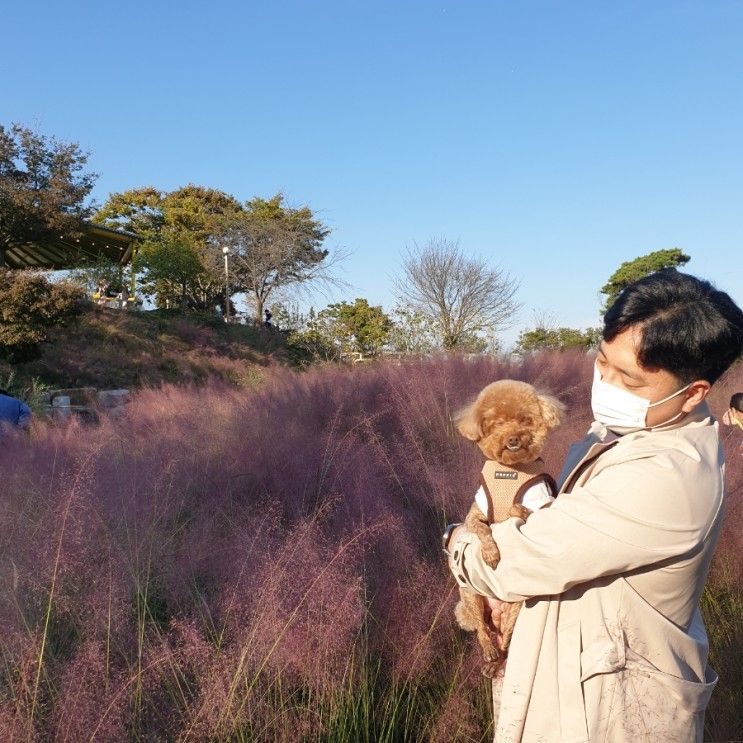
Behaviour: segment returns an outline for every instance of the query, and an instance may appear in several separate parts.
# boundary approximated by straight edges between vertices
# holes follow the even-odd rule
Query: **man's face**
[[[640,366],[637,357],[637,350],[641,341],[640,328],[633,326],[620,333],[610,342],[602,341],[596,360],[597,367],[604,381],[647,400],[651,403],[661,400],[676,392],[685,386],[677,377],[664,369],[652,369]],[[647,412],[646,423],[648,427],[659,425],[681,414],[690,412],[706,396],[710,386],[707,381],[697,380],[687,390],[659,405],[649,408]]]

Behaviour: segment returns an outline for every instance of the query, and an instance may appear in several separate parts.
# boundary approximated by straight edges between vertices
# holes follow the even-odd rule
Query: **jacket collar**
[[[681,419],[670,424],[653,428],[633,429],[622,432],[611,430],[599,422],[594,421],[589,428],[587,435],[583,440],[572,445],[568,454],[562,471],[557,481],[560,492],[564,492],[565,487],[570,485],[575,478],[577,471],[587,462],[615,445],[623,446],[637,440],[647,439],[649,444],[655,436],[669,431],[687,428],[697,428],[710,425],[714,422],[707,404],[704,400],[696,408]]]

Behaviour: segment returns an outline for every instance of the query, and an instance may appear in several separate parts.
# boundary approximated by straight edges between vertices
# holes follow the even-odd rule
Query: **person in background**
[[[739,392],[732,395],[728,409],[723,416],[723,423],[737,427],[743,430],[743,392]]]
[[[10,395],[8,391],[0,388],[0,428],[5,427],[10,427],[22,429],[26,429],[30,422],[32,416],[32,412],[26,403]]]

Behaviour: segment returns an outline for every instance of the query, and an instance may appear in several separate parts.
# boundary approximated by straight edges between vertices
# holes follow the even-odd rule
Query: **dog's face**
[[[541,453],[547,433],[560,425],[564,411],[563,404],[551,396],[539,393],[529,384],[513,380],[500,380],[489,385],[480,392],[475,402],[458,413],[456,417],[457,427],[462,435],[477,443],[487,458],[495,460],[505,465],[533,462]]]

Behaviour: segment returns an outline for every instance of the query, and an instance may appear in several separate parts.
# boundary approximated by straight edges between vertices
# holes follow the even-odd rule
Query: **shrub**
[[[0,271],[0,352],[12,361],[24,361],[37,355],[39,345],[46,340],[48,328],[64,324],[81,312],[85,296],[82,290],[68,283],[51,283],[41,274],[29,271],[17,271],[6,269]]]

